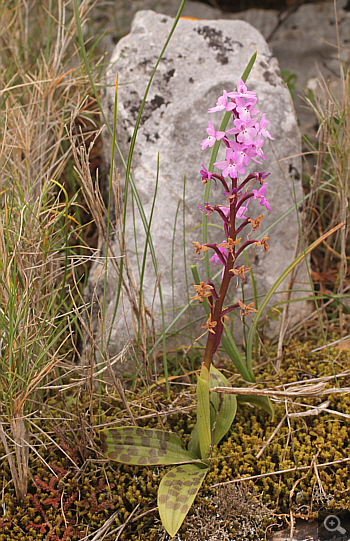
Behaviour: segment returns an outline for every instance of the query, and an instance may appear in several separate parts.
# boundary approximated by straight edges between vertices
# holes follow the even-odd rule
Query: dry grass
[[[346,67],[340,61],[340,82],[336,97],[332,91],[329,83],[319,74],[317,91],[307,97],[307,102],[315,113],[319,127],[317,135],[319,143],[316,155],[317,159],[314,171],[310,177],[309,225],[312,229],[311,236],[316,239],[340,222],[347,224],[335,236],[323,241],[322,249],[314,254],[313,278],[319,286],[321,292],[329,295],[331,299],[337,299],[338,318],[341,336],[345,334],[346,326],[346,319],[345,314],[349,313],[349,300],[343,295],[349,295],[350,285],[348,267],[349,253],[349,211],[350,159],[350,78]],[[324,315],[325,324],[327,325],[326,312]]]
[[[71,322],[68,284],[70,253],[70,246],[76,238],[77,223],[75,216],[78,206],[76,193],[69,200],[66,188],[62,184],[62,173],[69,162],[72,151],[69,145],[66,126],[70,121],[72,111],[89,91],[89,82],[80,65],[75,44],[76,26],[73,14],[62,0],[55,2],[8,2],[0,0],[0,63],[1,67],[0,86],[2,143],[0,150],[0,182],[2,197],[0,216],[0,245],[1,265],[0,288],[1,348],[0,374],[2,383],[0,396],[1,432],[18,498],[22,499],[26,495],[29,448],[29,426],[25,418],[33,412],[33,400],[44,396],[37,388],[47,381],[62,356],[61,347],[71,334]],[[84,0],[80,6],[82,21],[86,20],[92,1]],[[84,109],[80,117],[84,119]]]

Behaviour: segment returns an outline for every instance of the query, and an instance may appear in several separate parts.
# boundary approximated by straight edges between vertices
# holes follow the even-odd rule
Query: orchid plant
[[[256,94],[248,90],[242,78],[233,92],[223,91],[215,107],[209,108],[209,113],[224,111],[230,113],[234,126],[224,131],[216,131],[213,123],[208,121],[207,136],[201,143],[201,149],[211,148],[218,140],[226,145],[226,159],[213,163],[222,174],[209,171],[202,165],[201,176],[203,184],[213,181],[222,185],[226,204],[211,205],[207,202],[200,209],[208,216],[215,212],[222,218],[225,237],[219,244],[194,242],[194,248],[197,254],[204,254],[211,249],[214,253],[209,261],[223,266],[221,284],[218,292],[211,279],[194,285],[197,294],[190,298],[204,304],[208,310],[208,318],[203,327],[208,335],[201,371],[197,378],[197,421],[193,429],[187,450],[175,433],[155,429],[128,426],[104,429],[100,433],[103,451],[108,458],[126,464],[144,466],[177,465],[163,476],[158,491],[158,507],[163,526],[172,537],[176,534],[188,512],[201,486],[210,466],[211,453],[213,446],[218,444],[230,428],[236,413],[237,404],[235,394],[210,391],[219,387],[230,387],[229,382],[223,374],[212,365],[212,359],[220,345],[230,312],[238,308],[242,316],[255,311],[254,302],[247,305],[240,299],[230,306],[224,307],[225,297],[232,281],[237,287],[239,280],[243,281],[250,268],[239,264],[238,260],[248,246],[268,248],[268,237],[257,239],[250,238],[259,229],[263,216],[252,218],[247,208],[254,199],[269,211],[270,206],[266,198],[268,173],[262,172],[252,173],[241,179],[251,160],[259,164],[266,158],[263,152],[264,138],[274,139],[267,130],[268,123],[264,114],[258,119],[259,111],[255,108],[257,101]],[[243,230],[250,227],[246,240],[242,242]],[[246,375],[242,367],[241,373],[247,381],[251,381]],[[253,183],[259,183],[260,187],[252,188]]]
[[[228,314],[239,307],[242,316],[255,311],[254,303],[246,305],[240,300],[228,307],[224,308],[225,297],[232,279],[236,279],[236,288],[240,278],[243,282],[246,274],[251,268],[236,263],[248,246],[263,247],[268,250],[268,236],[261,239],[253,239],[249,237],[259,229],[263,215],[253,218],[248,214],[248,206],[254,198],[269,211],[271,207],[266,198],[267,184],[266,179],[270,173],[258,172],[247,175],[243,181],[239,175],[244,175],[251,160],[261,165],[261,160],[266,159],[262,149],[265,138],[273,139],[267,129],[269,123],[263,114],[259,122],[257,115],[261,112],[255,108],[257,101],[256,94],[248,89],[241,78],[237,86],[237,90],[232,92],[223,91],[223,95],[219,97],[216,106],[209,109],[209,113],[227,111],[232,113],[233,127],[225,131],[216,131],[212,122],[208,120],[207,138],[202,141],[201,148],[213,147],[216,141],[222,140],[226,146],[226,159],[213,163],[223,174],[219,174],[207,171],[203,163],[201,172],[203,185],[213,179],[216,186],[219,181],[222,185],[226,204],[213,206],[208,203],[198,207],[209,217],[214,211],[218,213],[223,222],[225,239],[219,244],[193,242],[197,255],[212,249],[214,254],[209,261],[223,266],[221,286],[218,293],[212,281],[194,285],[197,295],[191,298],[203,302],[203,298],[208,298],[209,316],[203,328],[207,329],[208,337],[204,358],[204,366],[209,372],[212,359],[220,344],[225,324],[229,319]],[[247,226],[251,227],[246,239],[242,244],[242,231]],[[256,180],[260,183],[260,189],[250,189]],[[228,137],[234,135],[233,140]]]

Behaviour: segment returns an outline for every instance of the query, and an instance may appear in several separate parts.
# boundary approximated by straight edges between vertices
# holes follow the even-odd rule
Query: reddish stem
[[[229,286],[232,275],[230,271],[233,267],[235,252],[229,252],[225,266],[224,273],[219,292],[212,315],[211,320],[212,324],[216,322],[216,328],[219,328],[221,321],[224,300]],[[212,360],[215,344],[216,335],[211,332],[208,332],[208,337],[203,360],[204,364],[209,372]],[[235,221],[236,215],[236,202],[234,199],[230,205],[230,219],[229,236],[234,242],[236,239]],[[232,178],[232,189],[237,188],[237,180]]]

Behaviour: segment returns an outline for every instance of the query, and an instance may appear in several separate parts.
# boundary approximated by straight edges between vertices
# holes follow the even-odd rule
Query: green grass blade
[[[258,309],[258,302],[257,285],[252,266],[246,251],[244,251],[243,253],[248,269],[250,266],[250,274],[252,282],[254,298],[254,304],[256,309]],[[255,346],[255,350],[257,355],[258,347],[258,339],[256,335]],[[242,286],[243,288],[243,283]]]
[[[123,254],[125,243],[125,234],[127,209],[128,191],[128,185],[131,178],[130,172],[132,159],[137,135],[144,107],[150,87],[157,69],[167,47],[174,32],[186,2],[186,0],[182,0],[176,17],[171,30],[155,65],[150,78],[139,110],[130,144],[129,153],[126,168],[124,200],[123,226],[122,239],[122,252]],[[170,396],[167,365],[166,344],[165,337],[163,332],[163,362],[168,396]],[[136,192],[136,188],[133,184],[131,188],[135,197],[136,201],[144,227],[147,222],[140,198]],[[151,237],[149,237],[150,251],[151,251],[155,275],[158,276],[158,266],[156,256]],[[164,316],[164,308],[161,284],[159,283],[158,287],[162,316],[162,323],[163,331],[165,327]],[[118,293],[120,290],[123,272],[123,260],[121,260],[119,275]],[[116,306],[118,306],[119,298],[119,293],[117,299]],[[112,328],[110,334],[111,337]]]
[[[140,283],[139,290],[140,288],[139,299],[139,307],[141,307],[141,300],[143,293],[143,286],[145,271],[146,266],[147,254],[151,232],[151,227],[154,211],[157,194],[159,178],[159,155],[158,153],[157,161],[157,165],[156,180],[153,198],[151,209],[150,216],[147,227],[146,237],[145,244],[143,252],[143,256],[140,275]],[[139,335],[138,339],[140,339],[140,329],[141,309],[139,312],[139,316],[138,329]]]
[[[173,319],[175,319],[175,283],[174,279],[175,249],[175,240],[177,224],[177,220],[180,207],[181,203],[181,199],[179,199],[175,214],[174,222],[173,235],[172,241],[171,264],[171,272],[172,294],[172,305]],[[174,324],[174,332],[176,332],[176,329]],[[176,349],[176,340],[174,346]]]
[[[296,257],[293,262],[289,265],[276,281],[274,285],[270,289],[264,298],[255,316],[250,329],[247,342],[247,365],[250,372],[252,369],[252,349],[254,338],[258,323],[263,311],[267,305],[272,296],[287,276],[307,255],[329,236],[342,227],[345,224],[340,224],[331,230],[312,243],[308,248],[303,251],[303,253]]]
[[[188,308],[188,324],[190,332],[190,343],[193,344],[192,335],[191,308],[189,294],[189,288],[187,272],[187,268],[186,245],[186,203],[185,205],[186,199],[186,174],[184,175],[183,194],[183,248],[184,268],[186,288],[186,296]]]
[[[113,137],[113,133],[102,107],[98,91],[95,84],[90,68],[88,58],[86,52],[83,33],[80,20],[78,0],[73,0],[74,4],[74,10],[80,50],[85,68],[97,103],[106,126],[113,140],[123,165],[126,170],[125,205],[127,197],[127,189],[129,181],[138,208],[145,232],[147,231],[147,221],[138,192],[130,171],[131,167],[131,161],[137,133],[143,109],[152,80],[161,59],[176,27],[186,2],[186,0],[182,0],[171,30],[153,71],[142,102],[130,146],[128,160],[126,163],[119,146]],[[158,267],[152,237],[149,238],[149,244],[156,276],[158,273]],[[118,286],[118,292],[115,307],[111,324],[111,328],[107,343],[107,348],[111,338],[113,323],[115,321],[120,295],[120,286]],[[162,313],[163,311],[163,301],[160,283],[158,287]],[[163,356],[166,365],[165,337],[163,340]],[[120,275],[120,281],[122,275],[123,261],[121,258]]]

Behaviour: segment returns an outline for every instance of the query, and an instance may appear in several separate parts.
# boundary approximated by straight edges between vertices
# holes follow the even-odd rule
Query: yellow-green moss
[[[7,460],[2,460],[0,468],[0,490],[4,489],[3,508],[5,512],[0,519],[0,541],[59,541],[67,539],[74,541],[99,529],[114,512],[118,511],[111,530],[125,523],[137,504],[139,514],[156,506],[157,487],[166,469],[150,469],[103,462],[93,449],[81,449],[72,433],[80,429],[76,426],[67,430],[64,451],[74,457],[81,471],[76,470],[69,459],[53,445],[37,449],[57,475],[52,474],[36,455],[31,454],[30,469],[33,479],[29,485],[29,494],[21,505],[17,503]],[[253,493],[262,493],[262,504],[282,513],[289,511],[291,489],[299,479],[292,501],[293,506],[313,504],[315,510],[322,501],[314,468],[310,468],[313,458],[317,454],[318,474],[328,504],[333,497],[333,506],[340,508],[347,508],[350,486],[348,461],[322,468],[323,463],[349,458],[350,444],[347,419],[324,411],[317,416],[293,417],[283,424],[260,458],[255,457],[285,414],[285,405],[282,401],[277,407],[274,422],[264,411],[245,404],[240,405],[231,430],[219,446],[213,449],[211,467],[197,501],[210,501],[217,492],[210,486],[240,478],[299,467],[307,469],[254,479],[244,484]],[[269,386],[301,381],[333,373],[325,352],[309,353],[307,344],[293,344],[284,352],[280,374],[276,374],[270,363],[264,364],[258,380]],[[162,528],[156,512],[130,523],[118,538],[122,541],[157,541],[161,536]],[[82,418],[88,410],[95,423],[110,422],[125,415],[122,405],[116,398],[109,396],[102,403],[96,400],[93,413],[81,399],[74,402]],[[194,423],[195,411],[190,414],[178,413],[166,417],[165,429],[175,431],[186,443]],[[317,405],[329,398],[328,409],[350,414],[350,395],[333,395],[326,397],[302,399],[303,404]],[[129,396],[135,416],[155,411],[150,397],[136,400],[135,395]],[[158,407],[171,412],[168,400],[159,388],[153,397]],[[185,394],[181,399],[172,391],[171,400],[177,399],[176,407],[194,404],[194,394]],[[348,354],[337,355],[337,373],[349,367]],[[158,416],[139,420],[141,426],[161,427]],[[57,409],[55,416],[59,416],[60,406],[58,400],[50,397],[50,406]],[[307,409],[295,404],[288,409],[295,412]],[[39,420],[40,427],[48,429],[53,428]],[[186,529],[181,529],[181,536],[186,540]],[[115,538],[115,534],[104,538],[109,541]],[[89,459],[84,461],[82,454]]]

